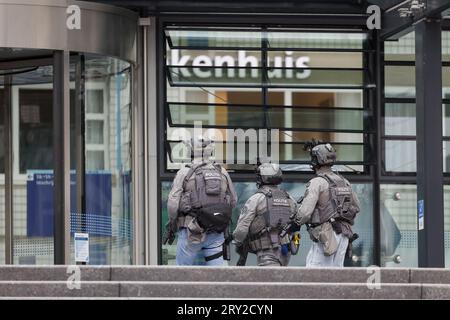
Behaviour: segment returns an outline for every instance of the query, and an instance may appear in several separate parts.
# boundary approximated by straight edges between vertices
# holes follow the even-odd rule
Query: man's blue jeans
[[[208,233],[205,240],[201,243],[197,244],[190,243],[188,240],[187,229],[181,229],[178,233],[176,260],[176,265],[198,265],[219,266],[223,266],[224,263],[223,256],[209,261],[205,261],[205,257],[209,257],[222,251],[222,246],[224,242],[224,233]]]

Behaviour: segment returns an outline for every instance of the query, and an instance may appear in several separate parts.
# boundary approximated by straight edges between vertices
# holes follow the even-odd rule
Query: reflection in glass
[[[286,127],[286,111],[290,111],[290,115],[297,120],[292,125],[293,128],[310,129],[318,128],[338,130],[363,130],[363,119],[365,115],[364,111],[356,109],[351,110],[338,108],[334,109],[326,109],[299,107],[285,108],[280,106],[264,108],[262,106],[228,105],[219,104],[215,105],[172,103],[168,102],[169,107],[172,123],[176,125],[188,125],[193,124],[194,120],[178,117],[180,108],[191,114],[209,114],[214,115],[206,121],[202,121],[202,125],[216,125],[233,127],[278,128],[283,128],[290,129],[290,127]],[[219,115],[226,114],[226,118]],[[267,115],[267,124],[266,119],[265,115]],[[199,117],[195,120],[199,121]]]
[[[86,135],[86,199],[87,229],[91,228],[90,237],[90,250],[92,254],[91,264],[130,264],[132,260],[132,247],[133,239],[131,193],[131,164],[131,72],[129,64],[117,59],[92,55],[88,55],[86,59],[85,69],[86,73]]]
[[[13,177],[13,252],[14,264],[53,264],[53,134],[53,68],[49,66],[43,66],[21,74],[13,75],[12,89],[13,127],[13,145],[19,156],[13,160],[13,171],[17,173]]]
[[[449,173],[450,171],[450,141],[447,141],[447,140],[443,142],[443,169],[445,173]]]
[[[346,266],[358,266],[365,267],[373,264],[373,239],[372,216],[373,201],[372,197],[373,189],[371,184],[354,184],[353,187],[358,196],[361,203],[361,211],[356,220],[354,230],[358,233],[360,237],[354,244],[354,260],[346,260]],[[239,196],[237,207],[234,209],[232,219],[231,232],[235,229],[240,211],[246,202],[257,190],[255,182],[235,182],[234,185]],[[300,249],[298,255],[291,257],[290,266],[305,266],[306,262],[306,257],[311,245],[311,241],[305,227],[302,227],[301,234]],[[167,221],[167,198],[171,188],[171,182],[162,182],[161,187],[162,191],[161,208],[161,222],[160,227],[162,231]],[[176,241],[171,245],[163,245],[161,249],[162,265],[171,265],[175,264],[176,246]],[[306,183],[283,183],[282,188],[289,192],[294,199],[297,199],[304,194]],[[238,259],[232,244],[231,253],[231,260],[228,265],[235,266]],[[248,255],[247,266],[256,266],[256,257],[253,253]]]
[[[381,185],[381,240],[382,266],[391,267],[417,267],[418,262],[417,249],[418,242],[417,221],[417,191],[415,185],[404,185],[398,184],[396,185]]]
[[[363,85],[363,75],[362,70],[356,69],[325,69],[291,68],[287,69],[279,68],[269,68],[266,75],[263,68],[235,67],[226,68],[224,67],[202,66],[168,66],[168,75],[171,85],[180,86],[209,86],[213,87],[228,86],[236,87],[237,85],[250,87],[271,86],[283,86],[296,88],[309,87],[329,87],[358,88]]]
[[[342,130],[363,130],[364,111],[355,109],[354,110],[338,109],[303,108],[294,107],[289,109],[293,118],[298,119],[291,126],[295,128],[315,129],[319,128],[323,129]],[[281,128],[285,127],[285,113],[286,109],[273,107],[268,110],[269,122],[269,126],[273,128]]]
[[[19,98],[20,106],[19,112],[20,134],[20,173],[26,173],[26,170],[35,170],[40,169],[53,170],[53,124],[52,89],[47,89],[43,88],[39,89],[19,88]]]
[[[0,174],[4,174],[5,173],[5,169],[4,164],[5,166],[4,160],[5,154],[4,145],[3,140],[4,142],[4,111],[5,113],[4,106],[4,89],[1,85],[0,88]]]
[[[416,172],[416,141],[394,140],[385,140],[385,171],[390,172]]]
[[[243,31],[239,30],[239,32],[210,30],[196,30],[188,29],[184,30],[180,29],[176,30],[166,29],[165,31],[169,46],[172,48],[177,47],[188,47],[193,49],[197,48],[218,47],[220,48],[225,47],[230,47],[261,48],[261,39],[262,35],[261,31]]]
[[[385,61],[415,61],[415,32],[412,32],[404,36],[403,36],[397,40],[389,40],[384,42],[385,48],[384,47],[385,55]]]
[[[448,268],[450,267],[450,186],[448,185],[444,185],[444,236],[445,258],[445,267]]]
[[[415,66],[385,66],[385,97],[390,98],[415,98],[416,91],[415,86]]]
[[[408,136],[406,135],[415,136],[416,134],[416,105],[413,103],[385,103],[385,109],[384,122],[385,130],[384,135],[397,135]]]
[[[177,125],[184,124],[184,125],[193,124],[194,119],[190,120],[185,118],[176,117],[177,112],[182,108],[184,108],[186,113],[193,114],[209,114],[214,115],[207,121],[202,121],[202,125],[224,125],[232,127],[265,127],[264,108],[261,106],[241,106],[213,105],[189,104],[189,105],[181,103],[168,103],[170,112],[175,117],[171,117],[172,123]],[[226,118],[222,117],[221,114],[226,114]],[[200,117],[194,120],[199,121]]]
[[[363,49],[363,42],[367,37],[367,35],[363,33],[344,33],[332,32],[328,33],[324,32],[284,32],[268,32],[268,40],[271,48],[317,48],[340,49]]]
[[[282,128],[279,138],[282,146],[278,158],[286,162],[282,165],[286,170],[299,171],[310,171],[309,166],[302,163],[303,154],[293,142],[302,142],[313,139],[330,142],[358,143],[348,147],[351,154],[340,155],[344,159],[370,161],[370,150],[362,145],[365,132],[372,130],[373,119],[369,110],[364,110],[365,102],[363,97],[364,83],[363,45],[367,35],[359,32],[341,32],[283,29],[269,29],[265,32],[259,28],[242,30],[203,28],[166,27],[166,99],[165,110],[166,140],[171,141],[183,140],[192,133],[191,127],[198,122],[214,131],[211,137],[224,137],[225,128],[238,129]],[[166,144],[166,170],[176,170],[185,159],[177,152],[173,153],[173,144]],[[257,153],[246,149],[243,153],[247,161],[241,164],[227,164],[231,169],[241,171],[253,171],[254,167],[248,163],[257,158]],[[350,171],[363,171],[369,167],[356,163],[345,163],[339,166],[339,170]],[[267,48],[267,61],[262,61],[264,48]]]
[[[363,68],[363,54],[360,52],[331,52],[309,51],[270,51],[267,53],[268,59],[268,66],[277,68],[286,67],[299,67],[322,68],[338,68],[342,69],[351,68]]]
[[[5,113],[4,104],[4,90],[3,86],[0,86],[0,177],[4,177],[5,171],[5,162],[4,164],[5,157],[4,142],[3,144],[4,138],[4,111]],[[5,224],[5,208],[4,201],[0,201],[0,227],[0,245],[0,265],[5,264],[5,250],[4,252],[5,244],[5,228],[3,227]],[[5,189],[4,178],[0,180],[0,199],[5,199]],[[3,78],[1,75],[0,79]]]
[[[442,83],[443,89],[442,87],[443,93],[443,99],[450,99],[450,67],[443,67],[442,70]]]
[[[443,29],[442,34],[442,58],[444,62],[450,62],[450,31],[444,31]]]

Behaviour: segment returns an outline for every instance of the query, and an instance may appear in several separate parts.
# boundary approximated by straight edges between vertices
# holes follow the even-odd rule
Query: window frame
[[[362,141],[371,148],[368,153],[364,148],[364,171],[355,173],[355,176],[369,176],[373,174],[374,170],[373,168],[376,151],[373,144],[375,132],[375,106],[370,106],[367,97],[367,91],[376,88],[366,81],[375,81],[369,76],[362,71],[363,85],[359,88],[352,88],[344,91],[357,91],[361,93],[361,97],[363,110],[371,111],[370,120],[363,119],[363,130],[360,131]],[[161,123],[164,127],[164,140],[168,139],[167,132],[171,129],[177,129],[169,125],[170,113],[167,109],[167,94],[168,90],[171,86],[168,77],[167,66],[169,62],[167,59],[169,46],[165,31],[170,28],[183,28],[192,29],[183,24],[173,25],[161,22],[160,50],[163,52],[159,61],[164,65],[160,69],[160,81],[164,84],[161,88],[160,102],[164,105],[162,113]],[[319,48],[291,48],[295,51],[334,52],[362,52],[362,68],[352,68],[366,71],[368,67],[366,54],[376,52],[370,45],[365,44],[372,40],[368,32],[362,28],[351,30],[347,29],[325,30],[318,28],[314,32],[337,33],[335,32],[356,33],[363,34],[366,40],[361,41],[361,49],[341,49]],[[160,146],[163,151],[161,157],[160,175],[163,177],[172,177],[176,169],[168,168],[169,160],[167,143],[163,142]],[[278,87],[270,88],[271,90],[292,91],[296,89],[305,90],[306,92],[319,91],[325,91],[329,92],[333,90],[323,87],[314,86],[305,88],[291,88],[287,85]],[[264,62],[265,58],[263,52],[264,49],[254,48],[235,47],[231,48],[227,47],[221,48],[221,50],[238,50],[261,51],[261,56],[260,67],[264,68]],[[219,49],[215,47],[198,47],[194,48],[187,46],[181,46],[177,49],[190,50],[199,50],[203,49],[207,50]],[[246,91],[244,86],[232,86],[222,85],[217,88],[225,87],[233,91]],[[291,176],[305,174],[302,170],[286,174]],[[263,92],[269,88],[263,86],[259,86],[253,89]],[[231,175],[242,174],[244,175],[252,173],[245,171],[236,171]],[[292,31],[294,32],[309,32],[300,27]],[[373,124],[373,128],[369,133],[366,129],[368,123]],[[219,30],[225,25],[215,25],[212,29]],[[287,48],[277,48],[273,51],[285,50]],[[340,70],[353,69],[351,68],[334,68]],[[172,86],[180,90],[184,86]],[[257,32],[262,32],[264,26],[257,30]],[[193,29],[198,29],[205,30],[201,26]],[[211,102],[212,98],[210,95],[207,102]],[[313,128],[304,131],[314,132]],[[339,91],[342,87],[332,91]],[[328,130],[331,132],[338,132],[335,130]],[[271,51],[271,49],[266,48],[266,51]],[[208,89],[214,90],[214,86]],[[211,118],[211,112],[209,112],[209,118]],[[187,127],[181,124],[179,127]],[[190,86],[185,86],[189,90]],[[180,94],[180,99],[184,94]],[[287,131],[292,128],[286,128]],[[178,100],[175,102],[182,102]]]

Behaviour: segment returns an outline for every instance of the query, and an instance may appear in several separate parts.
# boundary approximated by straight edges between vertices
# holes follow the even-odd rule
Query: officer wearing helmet
[[[332,171],[332,166],[336,160],[336,151],[331,145],[327,144],[310,145],[311,164],[317,176],[309,181],[301,204],[295,217],[296,225],[306,225],[313,243],[307,257],[306,267],[343,267],[345,256],[349,246],[349,239],[353,240],[356,235],[352,229],[356,215],[360,210],[360,205],[358,199],[349,182],[339,174]]]
[[[174,231],[178,231],[178,236],[176,258],[176,265],[192,265],[196,264],[217,265],[223,265],[223,249],[225,240],[224,233],[228,226],[231,219],[232,210],[235,206],[237,201],[236,193],[229,175],[225,169],[211,160],[214,146],[209,138],[197,137],[186,143],[190,149],[191,163],[180,169],[177,173],[168,197],[168,203],[169,227]],[[199,256],[205,261],[198,261]]]
[[[237,253],[242,252],[242,246],[247,242],[249,251],[256,254],[258,266],[287,266],[290,259],[290,234],[280,237],[280,233],[282,229],[290,220],[291,215],[295,214],[297,208],[296,203],[287,192],[278,187],[282,180],[282,172],[277,164],[266,163],[259,166],[257,170],[257,183],[258,191],[251,197],[247,201],[245,205],[242,209],[233,236]]]

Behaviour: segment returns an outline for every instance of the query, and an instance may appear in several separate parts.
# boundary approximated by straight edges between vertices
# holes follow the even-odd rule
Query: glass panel
[[[18,155],[18,159],[14,161],[13,196],[13,251],[15,264],[53,264],[53,142],[53,100],[52,67],[40,67],[32,71],[19,74],[13,76],[12,98],[13,126],[13,133],[14,147]]]
[[[131,152],[131,83],[130,64],[113,58],[90,55],[86,57],[86,88],[96,89],[86,96],[86,110],[91,111],[86,116],[86,200],[87,228],[90,234],[90,249],[92,258],[90,264],[130,264],[132,260],[132,250],[133,240],[131,172],[132,165]]]
[[[293,67],[300,68],[304,67],[317,68],[340,68],[344,69],[349,68],[363,68],[363,54],[359,52],[322,52],[300,51],[268,51],[268,66],[277,68],[286,67]],[[304,73],[305,77],[308,74]]]
[[[242,31],[234,32],[230,31],[204,30],[194,30],[190,29],[184,30],[174,30],[166,29],[165,33],[168,39],[168,43],[171,48],[176,47],[203,48],[210,47],[217,47],[222,48],[224,47],[239,48],[243,47],[248,48],[261,48],[261,39],[262,35],[261,31],[255,31],[251,32],[247,31]]]
[[[201,67],[186,67],[170,66],[168,69],[168,75],[172,85],[195,86],[214,86],[218,87],[223,86],[250,86],[257,87],[263,85],[261,69],[257,68],[237,67],[232,68],[214,67],[209,67],[205,66]]]
[[[444,185],[444,230],[445,258],[445,266],[446,268],[450,268],[450,186],[448,185]]]
[[[264,111],[263,107],[257,106],[235,106],[219,105],[181,104],[169,103],[169,109],[172,121],[175,124],[184,124],[189,125],[195,122],[200,123],[203,125],[222,125],[234,127],[247,127],[251,126],[256,127],[263,127],[265,122],[264,119]],[[183,117],[177,117],[180,107],[186,113],[192,114],[207,115],[209,119],[204,121]]]
[[[336,49],[363,49],[363,41],[367,38],[366,34],[360,33],[344,33],[332,32],[328,33],[324,32],[268,32],[267,36],[270,48],[313,48]]]
[[[361,237],[354,243],[354,259],[348,260],[344,263],[348,266],[370,266],[373,262],[373,231],[372,227],[373,189],[371,184],[354,184],[353,186],[358,196],[361,203],[361,212],[356,221],[354,229]],[[232,227],[233,232],[241,210],[248,198],[252,196],[256,191],[256,187],[255,182],[235,182],[234,185],[239,196],[237,207],[233,210]],[[300,249],[298,255],[292,256],[289,266],[305,266],[306,262],[306,257],[311,246],[311,240],[305,228],[302,228],[301,234]],[[162,231],[167,221],[167,199],[171,186],[172,182],[163,182],[161,185],[162,190],[161,213],[161,225]],[[176,246],[176,241],[171,245],[163,245],[161,249],[162,251],[162,264],[166,265],[175,264]],[[296,199],[303,195],[305,190],[305,183],[283,183],[282,187]],[[227,264],[235,266],[238,258],[232,244],[231,246],[231,261]],[[253,253],[248,255],[247,266],[256,266],[256,257]],[[200,257],[198,263],[202,263]]]
[[[296,160],[299,147],[290,144],[294,141],[305,141],[313,138],[325,141],[339,141],[344,143],[363,142],[363,134],[353,135],[345,131],[361,132],[371,130],[373,120],[369,111],[363,110],[364,105],[363,92],[364,82],[363,45],[367,34],[341,31],[337,32],[309,30],[305,31],[290,29],[270,29],[267,33],[258,28],[244,30],[237,38],[241,39],[252,34],[259,34],[250,41],[240,41],[233,47],[236,36],[241,30],[234,28],[219,30],[211,28],[180,28],[167,27],[166,68],[167,77],[166,92],[166,136],[169,141],[183,140],[193,134],[191,128],[196,121],[211,128],[213,137],[224,137],[226,128],[258,129],[263,128],[282,128],[279,138],[283,149],[279,158],[288,161],[301,162]],[[167,169],[176,170],[187,155],[178,150],[167,150]],[[249,163],[259,156],[248,148],[243,154],[246,161],[242,164],[228,163],[229,168],[236,170],[255,170]],[[284,164],[287,170],[311,170],[307,164],[289,162]],[[354,155],[342,158],[359,159],[370,154],[370,150],[360,145]],[[360,165],[352,162],[351,166],[341,165],[340,170],[360,171],[365,169]],[[262,61],[264,36],[267,36],[267,61]],[[263,62],[267,62],[269,67],[265,70]],[[237,144],[232,150],[239,149]],[[320,130],[333,132],[315,132]],[[224,146],[219,148],[226,151]]]
[[[340,87],[344,88],[349,87],[361,87],[363,84],[363,74],[362,70],[338,69],[280,69],[272,68],[268,73],[268,85],[276,86],[299,87]]]
[[[314,107],[324,107],[347,108],[363,108],[362,90],[344,90],[340,89],[330,90],[313,90],[315,89],[308,90],[302,89],[300,90],[285,90],[283,93],[285,97],[285,101],[284,105]],[[273,93],[270,89],[268,93]],[[286,109],[287,113],[290,109]]]
[[[450,62],[450,31],[442,31],[442,47],[443,55],[442,57],[444,62]]]
[[[104,112],[103,107],[104,109],[104,105],[103,98],[104,90],[94,89],[87,89],[86,92],[86,98],[85,96],[86,102],[86,113],[101,114],[105,113]]]
[[[416,141],[390,140],[385,140],[385,170],[388,172],[416,172]]]
[[[446,99],[450,99],[450,67],[444,67],[442,68],[442,72],[443,98]]]
[[[103,144],[104,142],[104,121],[102,120],[87,120],[86,123],[86,143],[89,144]]]
[[[415,98],[415,66],[385,66],[385,97],[392,98]]]
[[[385,128],[384,133],[386,135],[416,136],[416,105],[412,103],[386,103],[385,106],[384,124]]]
[[[234,50],[195,50],[173,49],[168,48],[167,58],[166,61],[167,65],[178,66],[205,66],[226,67],[230,68],[235,67],[258,67],[262,66],[261,59],[262,54],[261,51],[245,50],[239,50],[239,48],[234,48]],[[279,59],[283,59],[283,52],[275,53],[277,65],[279,63]],[[228,74],[231,78],[235,71],[232,69],[223,71],[224,74]],[[291,67],[296,66],[293,61]],[[221,74],[220,70],[216,73]],[[298,66],[304,66],[302,64]],[[301,61],[297,62],[300,64]]]
[[[0,174],[4,174],[5,173],[4,164],[5,166],[4,160],[5,154],[4,145],[3,140],[4,142],[4,124],[5,126],[4,119],[4,111],[5,113],[4,106],[4,90],[3,86],[0,86]],[[1,75],[0,78],[2,78]]]
[[[4,138],[4,124],[4,114],[5,110],[4,101],[4,90],[3,86],[0,86],[0,265],[5,264],[5,184],[4,180],[5,166],[4,159],[5,161]],[[0,80],[4,77],[0,76]]]
[[[337,150],[338,159],[339,163],[350,162],[346,165],[342,164],[336,165],[335,169],[341,171],[364,171],[363,166],[353,164],[371,160],[365,154],[372,154],[369,147],[363,144],[363,134],[347,133],[302,132],[280,131],[278,135],[280,143],[276,144],[273,138],[271,145],[267,147],[267,155],[273,160],[281,161],[283,170],[290,171],[312,171],[309,163],[310,157],[303,149],[302,141],[307,141],[313,138],[332,143]],[[214,129],[204,129],[202,134],[211,138],[215,141],[214,160],[219,163],[226,163],[227,169],[254,171],[258,152],[258,136],[262,131],[254,131],[247,130],[240,132],[239,139],[247,139],[245,143],[235,138],[234,143],[231,143],[233,135],[238,135],[238,131]],[[179,128],[171,131],[167,145],[168,169],[172,170],[181,168],[182,164],[191,161],[186,145],[182,142],[194,134],[194,129]]]
[[[53,117],[52,102],[53,98],[51,89],[39,89],[19,88],[19,95],[20,107],[19,112],[20,134],[20,173],[26,173],[26,170],[41,169],[49,170],[53,169],[53,154],[52,150],[53,138],[53,125],[52,121]]]
[[[286,127],[285,120],[286,112],[289,112],[294,121],[293,121],[292,126],[296,128],[315,129],[319,128],[323,129],[342,130],[364,130],[363,121],[366,114],[360,110],[341,110],[338,108],[334,109],[304,108],[295,107],[287,109],[288,108],[269,108],[268,113],[269,127],[276,128]]]
[[[417,191],[415,185],[381,185],[381,250],[382,266],[391,267],[417,267],[418,263],[418,243],[417,220]]]
[[[385,61],[415,61],[415,32],[412,32],[400,38],[399,40],[387,41],[384,42],[385,48]]]
[[[183,29],[181,28],[176,30],[170,29],[166,29],[166,35],[170,48],[179,47],[200,48],[260,48],[263,40],[263,34],[261,29],[249,30],[235,30],[223,28],[224,30],[205,29],[201,30],[189,29],[190,28]],[[352,49],[361,50],[363,47],[363,41],[367,38],[366,34],[360,33],[293,32],[282,30],[267,32],[268,48],[313,48]]]
[[[443,135],[446,136],[450,136],[450,104],[444,104],[443,107]]]
[[[446,173],[450,172],[450,141],[444,141],[443,144],[443,169],[445,173]]]
[[[290,113],[290,117],[297,119],[292,125],[296,128],[315,128],[341,130],[363,130],[363,124],[364,112],[360,110],[325,109],[313,108],[298,108],[269,107],[266,112],[262,106],[211,105],[192,104],[168,103],[172,121],[176,125],[191,125],[196,122],[204,126],[209,125],[237,127],[257,127],[280,128],[286,127],[286,112]],[[206,121],[191,119],[181,119],[179,109],[184,108],[184,113],[203,115],[209,115],[209,119]],[[267,127],[265,124],[265,114],[267,114]]]
[[[105,152],[103,151],[86,151],[86,154],[88,161],[86,161],[86,169],[87,171],[91,171],[104,170],[105,168]]]
[[[221,162],[225,159],[227,164],[237,163],[237,159],[241,159],[238,150],[244,150],[248,153],[253,147],[256,151],[257,143],[243,142],[226,143],[228,142],[217,141],[215,144],[216,157],[213,159],[217,162]],[[282,162],[296,162],[308,164],[308,172],[309,168],[310,157],[309,152],[303,150],[303,144],[293,143],[287,143],[281,142],[279,146],[279,160]],[[364,162],[364,145],[360,144],[339,144],[333,143],[333,145],[336,149],[339,162]],[[182,163],[190,161],[188,150],[181,141],[169,142],[169,151],[172,161]],[[222,149],[222,155],[226,156],[226,151],[229,146],[234,147],[235,151],[232,159],[225,158],[218,158],[217,155],[219,153],[218,149]],[[252,160],[252,157],[245,157],[247,161]],[[255,152],[254,156],[255,160],[257,156]]]
[[[364,145],[360,144],[341,144],[333,143],[333,147],[335,147],[337,156],[339,162],[364,162]],[[280,144],[280,161],[303,161],[309,163],[311,159],[311,157],[308,151],[303,150],[303,144],[291,143],[293,144]]]
[[[340,70],[324,69],[290,68],[292,69],[274,68],[268,69],[268,80],[264,81],[263,69],[259,68],[246,68],[242,67],[229,68],[205,66],[185,67],[169,66],[168,69],[171,84],[177,86],[227,86],[234,87],[238,85],[243,86],[258,87],[262,85],[277,86],[302,87],[361,87],[363,84],[362,70],[352,70],[344,69]]]

